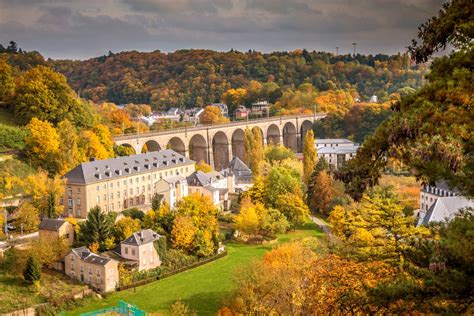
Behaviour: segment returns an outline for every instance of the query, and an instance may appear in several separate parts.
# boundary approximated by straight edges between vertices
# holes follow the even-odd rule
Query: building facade
[[[72,278],[84,283],[88,284],[95,289],[101,292],[109,292],[114,291],[119,284],[119,279],[118,262],[119,261],[92,253],[87,247],[73,248],[65,258],[65,274]]]
[[[138,264],[138,270],[141,271],[146,270],[153,269],[161,265],[161,261],[155,248],[154,242],[158,240],[162,237],[151,229],[146,229],[135,233],[131,236],[125,240],[120,243],[120,255],[124,258],[128,260],[136,261]]]
[[[347,161],[355,157],[359,145],[352,142],[352,141],[345,139],[315,139],[315,146],[317,149],[318,158],[323,158],[331,165],[336,169],[338,169]]]
[[[66,182],[66,188],[61,202],[64,206],[65,215],[80,218],[86,218],[88,210],[96,206],[107,212],[120,212],[128,208],[135,207],[146,210],[151,205],[152,197],[156,193],[155,184],[162,179],[177,176],[185,177],[193,173],[195,169],[193,161],[172,150],[163,150],[158,152],[150,152],[141,154],[87,162],[81,164],[64,175]]]
[[[443,197],[450,197],[457,196],[458,194],[456,189],[450,189],[448,185],[444,181],[440,181],[435,183],[435,185],[430,185],[426,184],[422,185],[420,192],[420,211],[428,211],[431,206],[436,202],[438,198]]]
[[[62,219],[54,219],[44,218],[38,226],[39,230],[39,239],[64,239],[71,246],[74,242],[74,226],[70,223]]]

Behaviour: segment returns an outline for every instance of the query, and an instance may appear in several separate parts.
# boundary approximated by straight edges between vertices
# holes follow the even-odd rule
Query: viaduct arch
[[[305,133],[312,128],[314,121],[325,117],[325,113],[306,115],[274,117],[215,125],[199,126],[162,131],[122,135],[114,137],[115,144],[132,147],[136,154],[145,151],[157,151],[167,148],[171,149],[197,162],[204,161],[218,170],[226,168],[233,157],[238,157],[243,160],[245,159],[244,132],[246,128],[252,129],[257,128],[261,133],[263,145],[274,144],[282,145],[296,152],[301,152]]]

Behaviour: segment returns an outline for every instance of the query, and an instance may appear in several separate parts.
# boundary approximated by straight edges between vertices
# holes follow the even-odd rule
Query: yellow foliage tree
[[[122,241],[129,237],[134,233],[140,230],[140,221],[136,219],[132,219],[131,217],[124,217],[118,221],[115,225],[114,230],[115,232],[115,236],[117,240]]]
[[[196,226],[194,225],[193,220],[190,216],[179,215],[174,219],[172,233],[172,238],[173,246],[178,249],[182,249],[188,251],[189,251],[193,248],[193,244],[197,230]]]
[[[241,202],[239,213],[235,217],[234,222],[235,220],[235,229],[236,229],[248,235],[254,235],[258,233],[259,227],[259,217],[256,211],[255,205],[251,201],[249,197],[244,197]]]
[[[44,168],[53,173],[56,171],[55,161],[60,147],[60,139],[58,133],[51,123],[34,118],[33,118],[27,126],[29,133],[25,140],[26,150],[33,163]]]
[[[207,106],[204,110],[200,117],[200,122],[203,124],[220,124],[229,122],[229,119],[223,116],[219,107],[215,106]]]

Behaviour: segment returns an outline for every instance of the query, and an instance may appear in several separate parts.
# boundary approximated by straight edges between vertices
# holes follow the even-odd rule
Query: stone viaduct
[[[122,135],[114,137],[116,145],[131,146],[137,154],[141,152],[146,144],[147,151],[157,151],[162,149],[169,148],[196,161],[204,161],[218,170],[226,168],[230,160],[235,156],[243,159],[245,154],[244,143],[244,131],[247,127],[251,129],[256,128],[260,130],[264,144],[281,144],[299,153],[301,149],[305,132],[311,129],[314,121],[323,118],[326,114],[309,114],[311,115],[287,116],[282,116],[235,122],[225,124],[196,126],[171,130]]]

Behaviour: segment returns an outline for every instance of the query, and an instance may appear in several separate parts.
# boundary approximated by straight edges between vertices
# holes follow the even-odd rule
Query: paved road
[[[316,217],[312,215],[311,216],[312,221],[325,233],[325,234],[330,235],[331,233],[330,227],[323,221],[317,217]]]

